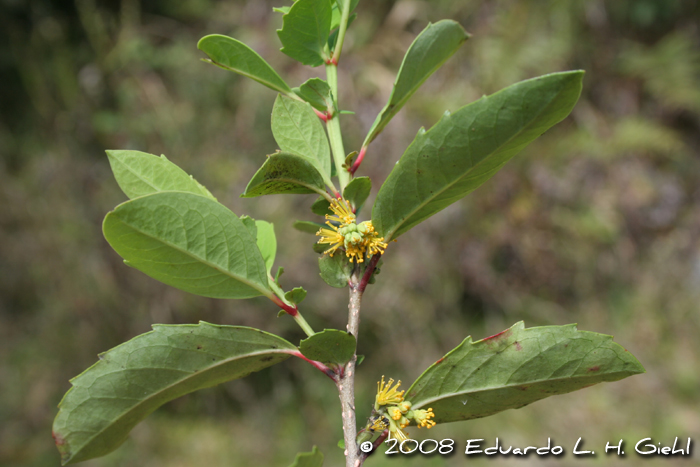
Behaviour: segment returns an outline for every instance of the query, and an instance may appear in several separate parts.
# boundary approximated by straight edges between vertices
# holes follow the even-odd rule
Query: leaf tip
[[[198,41],[197,46],[198,49],[204,51],[203,46],[208,42],[213,39],[217,37],[224,37],[218,34],[211,34],[203,37]]]

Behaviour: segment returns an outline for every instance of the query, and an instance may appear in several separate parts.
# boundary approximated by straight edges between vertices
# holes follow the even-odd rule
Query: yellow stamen
[[[376,254],[383,254],[387,246],[383,237],[379,237],[370,220],[356,225],[356,217],[347,201],[343,199],[334,199],[329,206],[334,214],[328,214],[324,217],[329,228],[322,227],[316,235],[322,237],[317,243],[332,245],[323,253],[328,253],[331,258],[338,248],[344,248],[346,256],[352,261],[354,260],[358,263],[363,263],[365,259],[365,254],[372,256]]]
[[[329,244],[332,246],[324,252],[327,253],[332,257],[334,252],[339,248],[343,246],[344,241],[344,237],[338,233],[338,229],[330,224],[331,229],[325,228],[321,228],[317,234],[317,235],[323,237],[317,242],[320,244]]]
[[[397,421],[401,419],[402,418],[402,414],[399,408],[394,406],[387,409],[387,412],[393,420]]]
[[[418,428],[425,427],[429,429],[436,425],[436,422],[430,420],[435,417],[435,415],[432,408],[428,408],[427,410],[414,410],[412,414],[414,420],[417,424]]]
[[[376,403],[378,406],[392,404],[397,404],[403,401],[403,395],[405,391],[398,391],[401,381],[399,380],[393,388],[391,387],[394,382],[393,378],[388,379],[390,380],[385,385],[384,376],[382,376],[381,382],[378,382],[378,391],[376,397]]]
[[[373,424],[369,425],[368,430],[372,432],[380,431],[384,431],[385,429],[389,427],[389,422],[382,416],[380,416],[376,418],[372,420],[371,419],[372,423]]]
[[[403,441],[410,438],[406,433],[402,430],[403,426],[400,427],[395,425],[394,420],[390,421],[389,434],[389,439],[396,439],[399,441]]]
[[[335,215],[326,214],[325,218],[329,221],[336,222],[343,224],[349,224],[354,222],[356,217],[352,210],[347,201],[341,198],[342,199],[333,199],[330,205],[330,209],[334,212]]]

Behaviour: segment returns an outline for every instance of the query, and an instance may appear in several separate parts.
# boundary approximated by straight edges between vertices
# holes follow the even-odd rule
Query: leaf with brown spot
[[[612,336],[577,330],[576,325],[538,327],[526,329],[522,321],[509,329],[483,340],[475,342],[469,336],[458,346],[426,370],[406,392],[415,409],[431,407],[435,414],[435,421],[441,423],[485,417],[508,409],[521,407],[551,395],[564,394],[601,382],[616,381],[645,371],[637,359],[612,340]]]

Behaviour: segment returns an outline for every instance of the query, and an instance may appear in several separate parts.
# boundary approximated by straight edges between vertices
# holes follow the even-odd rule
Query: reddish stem
[[[326,113],[320,111],[314,108],[313,110],[320,119],[327,123],[328,121],[331,117]]]
[[[325,63],[328,65],[332,65],[337,66],[338,64],[338,62],[336,58],[332,57],[325,61]]]
[[[365,453],[363,451],[360,455],[361,464],[362,462],[363,464],[367,457],[374,453],[377,449],[387,438],[389,434],[389,430],[384,430],[380,435],[374,442],[372,451]]]
[[[361,293],[363,293],[371,278],[381,257],[381,254],[377,253],[371,259],[360,282],[357,287],[357,290]]]
[[[291,355],[300,358],[310,364],[330,378],[336,383],[336,373],[332,369],[320,362],[309,359],[303,355],[300,351],[296,350],[286,351]]]
[[[274,295],[271,298],[272,301],[281,308],[288,314],[293,317],[296,317],[298,314],[298,309],[296,306],[292,307],[283,302],[280,298]]]
[[[363,146],[360,151],[357,157],[349,171],[351,175],[355,175],[354,174],[358,169],[364,158],[366,154],[367,148],[366,146]]]

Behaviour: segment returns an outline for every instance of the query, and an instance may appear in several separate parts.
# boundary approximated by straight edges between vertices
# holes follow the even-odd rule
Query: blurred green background
[[[631,453],[635,441],[648,436],[667,444],[676,436],[700,439],[700,154],[700,9],[696,1],[668,0],[377,0],[360,2],[359,16],[349,33],[340,68],[341,106],[357,113],[343,118],[347,151],[355,150],[387,98],[405,50],[428,22],[451,17],[474,35],[451,60],[428,81],[371,147],[359,174],[372,176],[376,190],[421,126],[430,127],[442,114],[515,82],[549,72],[585,68],[584,93],[572,116],[541,137],[475,193],[410,231],[389,247],[379,280],[365,295],[359,349],[367,358],[358,371],[358,419],[366,418],[380,375],[403,380],[406,388],[426,367],[470,334],[479,340],[524,319],[527,326],[578,323],[581,329],[611,334],[646,366],[647,374],[553,398],[485,419],[411,432],[414,437],[455,438],[462,453],[466,438],[498,438],[508,446],[545,445],[549,436],[569,452],[564,458],[498,458],[499,465],[630,465],[639,458]],[[277,262],[287,270],[281,281],[287,289],[301,285],[311,292],[302,307],[313,328],[344,328],[348,291],[328,288],[318,276],[312,236],[291,229],[294,219],[315,220],[309,209],[314,196],[276,196],[242,200],[238,196],[265,156],[276,149],[268,123],[275,94],[256,83],[199,61],[196,40],[208,33],[228,34],[245,42],[267,59],[292,86],[324,71],[305,68],[278,52],[276,1],[0,0],[0,466],[57,466],[60,460],[51,440],[51,423],[71,378],[95,362],[97,354],[150,329],[151,323],[191,323],[201,321],[259,327],[296,341],[304,336],[289,318],[276,318],[277,309],[266,300],[218,301],[181,293],[124,266],[100,234],[103,215],[125,199],[111,175],[104,149],[136,149],[166,156],[196,177],[235,212],[274,222],[280,245]],[[335,389],[325,377],[297,359],[233,382],[171,402],[139,425],[119,451],[85,466],[288,466],[296,453],[320,445],[329,466],[342,463],[340,416]],[[367,465],[451,466],[488,463],[459,454],[448,457],[372,458]],[[601,455],[606,442],[628,441],[626,459]],[[569,453],[580,436],[599,456],[579,459]],[[649,465],[691,465],[698,460],[654,457]]]

